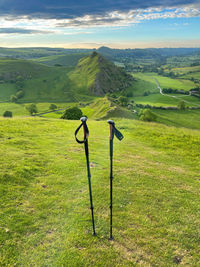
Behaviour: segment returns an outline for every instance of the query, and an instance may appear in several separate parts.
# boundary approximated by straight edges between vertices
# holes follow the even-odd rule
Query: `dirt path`
[[[161,88],[159,83],[157,79],[156,78],[154,79],[157,85],[157,87],[159,90],[161,95],[171,97],[172,98],[176,98],[176,99],[184,101],[186,103],[194,105],[199,107],[200,105],[187,101],[177,96],[165,94],[163,93],[162,88]],[[191,95],[186,95],[189,96]]]

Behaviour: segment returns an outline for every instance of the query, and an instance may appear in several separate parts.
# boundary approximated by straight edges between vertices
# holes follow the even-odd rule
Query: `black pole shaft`
[[[113,239],[112,230],[112,216],[113,200],[113,141],[111,138],[110,143],[110,237],[111,241]]]
[[[90,171],[89,158],[88,140],[87,137],[84,143],[85,149],[86,160],[87,168],[88,179],[89,189],[90,201],[90,205],[92,206],[90,206],[92,217],[93,233],[93,235],[96,235],[95,229],[94,216],[93,208],[94,210],[92,196],[91,181],[91,175]]]

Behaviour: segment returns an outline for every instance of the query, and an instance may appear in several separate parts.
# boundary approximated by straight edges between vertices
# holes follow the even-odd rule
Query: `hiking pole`
[[[90,202],[90,206],[92,218],[93,232],[94,237],[96,234],[95,230],[94,215],[93,211],[94,207],[93,208],[92,194],[91,181],[91,177],[89,161],[89,154],[88,143],[89,131],[86,123],[87,119],[87,117],[82,117],[80,120],[82,121],[81,125],[76,129],[75,134],[75,138],[78,143],[84,143],[86,159],[87,170],[88,178],[89,190]],[[83,126],[84,139],[85,140],[81,141],[76,137],[79,131],[82,126]]]
[[[107,121],[109,123],[110,129],[110,138],[109,136],[110,144],[110,238],[108,239],[113,240],[112,229],[112,220],[113,198],[113,143],[114,135],[121,141],[123,138],[123,134],[122,136],[121,132],[116,129],[115,124],[112,119]]]

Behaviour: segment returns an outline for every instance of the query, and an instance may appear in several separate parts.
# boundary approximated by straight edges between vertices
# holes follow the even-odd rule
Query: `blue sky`
[[[158,47],[200,47],[200,1],[192,0],[168,0],[164,1],[158,0],[105,0],[99,1],[89,0],[85,1],[59,0],[0,0],[0,47],[24,47],[43,46],[54,47],[77,48],[97,48],[104,45],[115,48],[135,48]]]

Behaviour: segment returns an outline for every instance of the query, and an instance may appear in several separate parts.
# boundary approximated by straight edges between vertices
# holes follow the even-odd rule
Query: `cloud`
[[[77,27],[83,28],[87,27],[106,26],[118,27],[119,26],[127,26],[131,24],[135,24],[147,20],[163,19],[172,18],[177,18],[200,17],[200,8],[183,7],[185,8],[171,8],[165,9],[159,8],[155,8],[132,10],[125,12],[114,11],[101,16],[101,15],[95,16],[97,15],[87,15],[73,19],[58,20],[56,27],[74,28]]]
[[[131,10],[143,9],[161,7],[163,8],[168,7],[176,7],[188,5],[198,5],[200,0],[142,0],[144,1],[138,0],[103,0],[99,1],[89,0],[67,0],[69,1],[63,0],[42,0],[31,0],[27,1],[23,0],[0,0],[0,16],[9,16],[14,18],[12,19],[16,19],[16,17],[24,16],[28,16],[30,18],[35,18],[66,19],[68,18],[73,19],[77,17],[82,17],[86,15],[103,15],[114,11],[127,12]]]
[[[42,31],[30,29],[18,28],[0,28],[0,34],[48,34],[52,32],[49,31]]]

